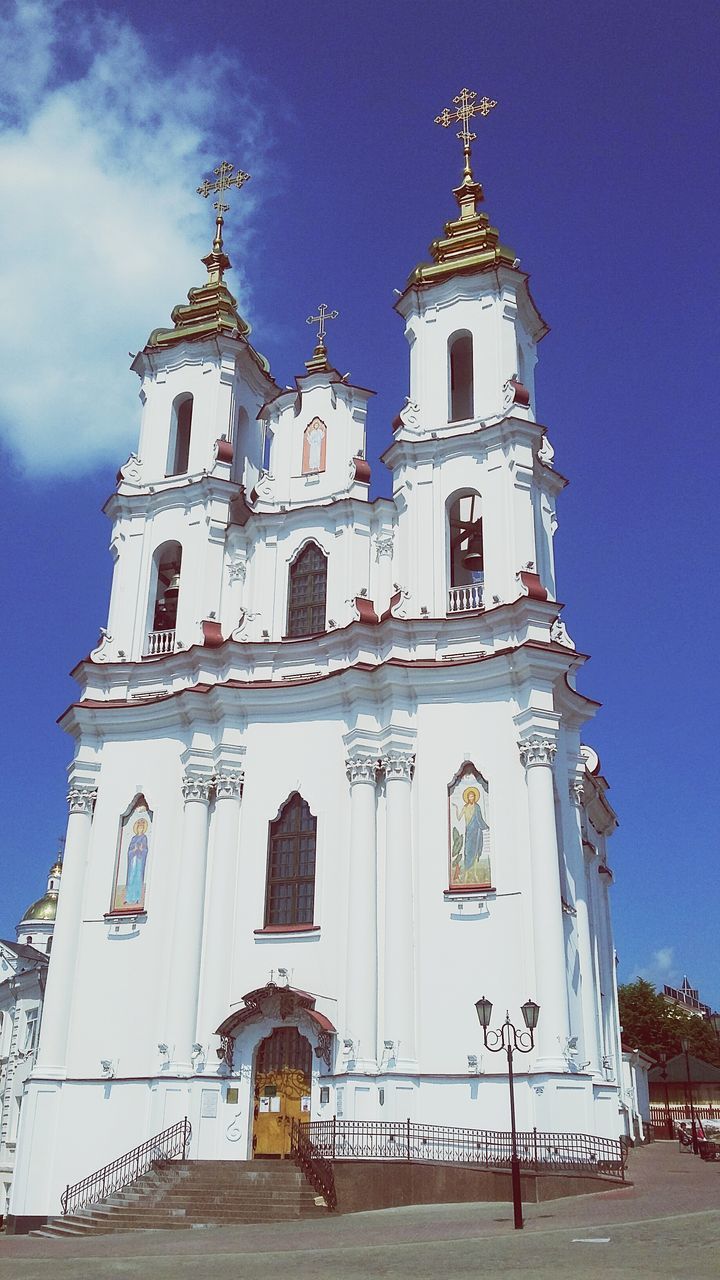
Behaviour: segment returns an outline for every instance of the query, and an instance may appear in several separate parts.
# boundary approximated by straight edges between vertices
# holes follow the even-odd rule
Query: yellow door
[[[283,1158],[290,1154],[292,1121],[303,1117],[310,1120],[311,1064],[312,1060],[310,1043],[293,1027],[280,1027],[259,1045],[256,1063],[254,1097],[253,1153],[255,1157]]]

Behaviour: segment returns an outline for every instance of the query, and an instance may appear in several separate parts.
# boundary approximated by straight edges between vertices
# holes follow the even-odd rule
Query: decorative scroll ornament
[[[97,663],[107,662],[112,660],[111,648],[112,644],[112,637],[105,628],[100,628],[100,637],[97,647],[90,652],[90,660]]]
[[[577,648],[570,636],[564,622],[558,617],[552,625],[550,633],[551,640],[573,650]]]
[[[552,766],[557,750],[557,745],[553,739],[544,737],[536,733],[529,738],[518,742],[521,761],[526,769],[537,765]]]
[[[411,781],[414,772],[415,756],[409,753],[391,751],[382,756],[380,766],[384,772],[387,780],[399,780]]]
[[[393,552],[394,538],[392,534],[386,535],[377,534],[374,539],[376,554],[376,561],[379,561],[382,556],[392,556]]]
[[[350,756],[346,761],[346,773],[351,785],[360,782],[375,783],[379,765],[377,757],[368,755]]]
[[[418,403],[407,396],[405,404],[400,411],[398,416],[403,427],[411,431],[420,431],[420,407]]]
[[[331,1064],[332,1040],[333,1038],[329,1032],[323,1031],[318,1032],[318,1042],[314,1050],[315,1056],[324,1061],[328,1070],[330,1070]]]
[[[185,802],[194,801],[205,803],[209,802],[211,783],[207,778],[186,773],[183,777],[182,784],[182,789],[183,797]]]
[[[242,772],[222,772],[215,775],[214,781],[215,793],[217,799],[230,799],[242,794],[244,776]]]
[[[553,462],[555,451],[549,440],[548,436],[544,434],[542,442],[537,454],[538,460],[548,467],[553,467]]]
[[[81,814],[92,815],[97,797],[97,788],[88,786],[77,786],[70,789],[67,795],[70,814]]]
[[[118,481],[133,484],[140,484],[142,476],[142,464],[141,460],[137,454],[132,452],[125,463],[120,468],[118,474]]]

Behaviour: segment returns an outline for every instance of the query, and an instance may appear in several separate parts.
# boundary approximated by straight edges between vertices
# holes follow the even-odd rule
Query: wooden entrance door
[[[253,1144],[253,1156],[283,1158],[290,1153],[292,1119],[302,1118],[309,1119],[312,1059],[311,1045],[294,1027],[277,1027],[258,1047],[255,1072]]]

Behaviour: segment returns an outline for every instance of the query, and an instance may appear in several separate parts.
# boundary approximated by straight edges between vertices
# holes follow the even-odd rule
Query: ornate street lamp
[[[523,1053],[530,1052],[534,1046],[534,1034],[539,1014],[539,1006],[530,999],[520,1007],[527,1030],[518,1030],[510,1021],[508,1011],[505,1021],[498,1030],[488,1030],[492,1012],[492,1002],[483,995],[476,1003],[476,1010],[483,1033],[485,1047],[492,1052],[505,1051],[507,1056],[510,1100],[511,1135],[511,1179],[515,1230],[523,1228],[520,1168],[517,1150],[517,1138],[514,1090],[513,1055],[515,1051]]]
[[[691,1116],[692,1148],[693,1152],[697,1155],[699,1151],[697,1136],[696,1122],[691,1081],[688,1051],[689,1047],[689,1039],[682,1036],[680,1041],[682,1050],[685,1056],[687,1087]]]
[[[663,1051],[659,1056],[660,1073],[664,1085],[665,1103],[666,1125],[667,1138],[672,1139],[673,1135],[673,1124],[670,1109],[668,1084],[667,1079],[667,1054]]]

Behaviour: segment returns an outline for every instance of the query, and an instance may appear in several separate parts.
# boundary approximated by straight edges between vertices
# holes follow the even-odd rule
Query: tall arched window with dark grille
[[[313,924],[317,817],[312,815],[308,805],[298,793],[294,793],[283,806],[276,820],[270,824],[266,889],[265,926],[288,926],[309,925]]]
[[[316,634],[325,630],[327,575],[327,559],[316,542],[309,542],[290,566],[288,590],[287,637],[296,637]]]
[[[472,419],[474,415],[473,343],[472,337],[467,331],[452,336],[448,343],[449,361],[449,421],[454,422]]]

